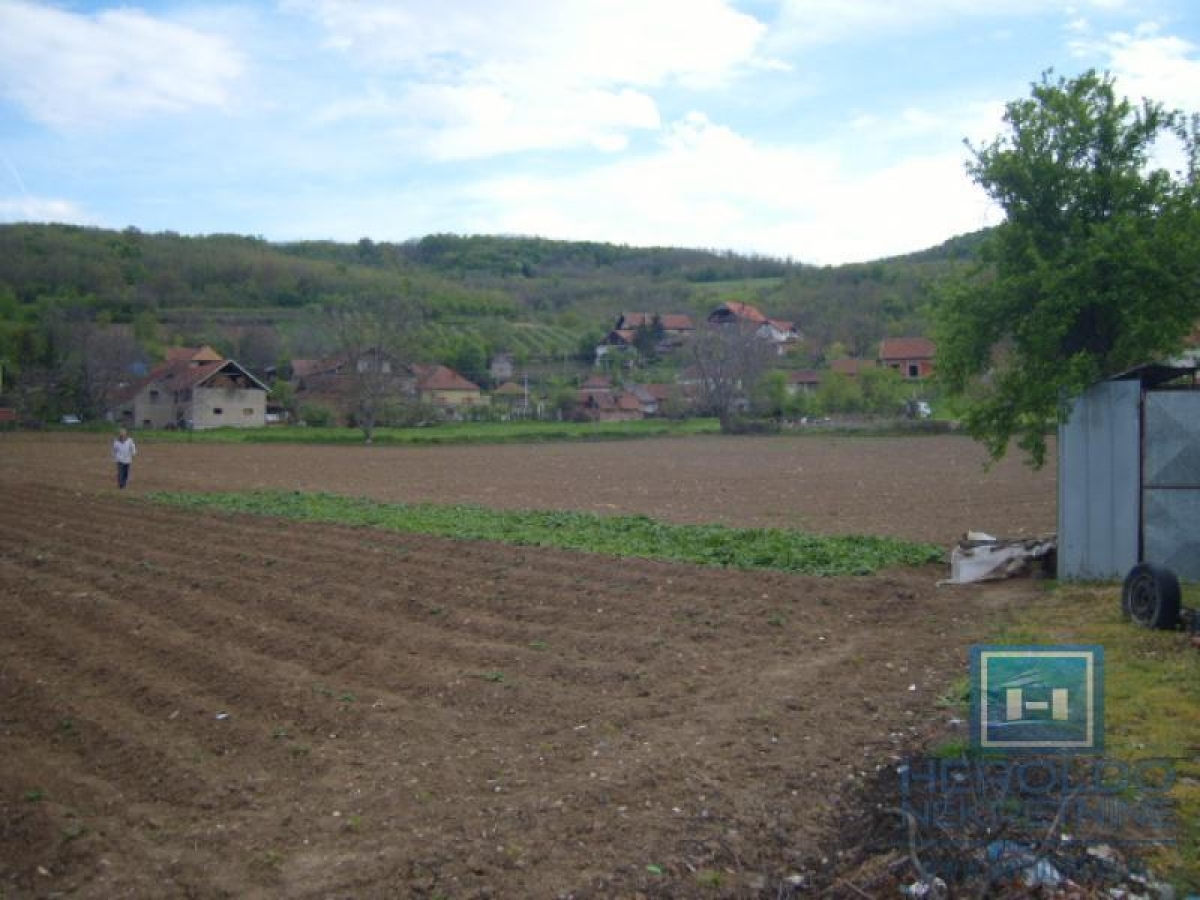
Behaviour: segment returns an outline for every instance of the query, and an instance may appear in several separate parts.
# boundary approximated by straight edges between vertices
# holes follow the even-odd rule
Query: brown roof
[[[876,361],[853,358],[843,358],[832,360],[829,365],[830,370],[836,373],[853,377],[863,370],[873,368],[877,366]]]
[[[619,320],[622,329],[634,329],[641,326],[651,327],[656,316],[658,317],[663,329],[676,331],[693,330],[694,326],[691,317],[685,314],[638,312],[627,312],[622,314]]]
[[[325,359],[293,359],[291,363],[292,367],[292,375],[294,379],[310,377],[314,374],[335,372],[343,365],[343,361],[335,358]]]
[[[625,410],[641,410],[641,403],[636,396],[631,393],[623,393],[617,398],[616,403],[617,408]]]
[[[526,390],[512,381],[508,381],[494,389],[493,393],[498,395],[513,396],[523,396]]]
[[[468,380],[458,373],[446,366],[440,364],[429,366],[413,366],[418,375],[418,389],[422,391],[444,390],[473,391],[480,391],[479,386]]]
[[[661,383],[648,383],[641,386],[652,396],[659,401],[670,399],[674,391],[674,386],[669,384]]]
[[[199,386],[218,373],[230,367],[245,375],[256,385],[265,391],[269,389],[235,361],[219,359],[214,361],[196,362],[187,357],[158,364],[146,377],[122,390],[116,398],[116,402],[128,402],[143,390],[154,385],[170,391],[186,390]]]
[[[880,342],[879,357],[882,360],[900,360],[931,359],[935,356],[936,345],[932,340],[922,337],[902,337],[898,338],[886,338]]]
[[[636,331],[627,329],[614,329],[609,334],[606,340],[611,344],[621,343],[629,345],[633,344],[636,338]]]
[[[820,384],[822,377],[821,371],[813,370],[796,370],[789,373],[788,378],[789,383],[794,384]]]
[[[581,386],[581,390],[588,391],[612,391],[612,383],[608,377],[601,375],[591,375]]]
[[[617,404],[611,392],[607,391],[596,391],[580,390],[578,393],[579,402],[586,407],[598,409],[613,409],[617,408]]]
[[[752,305],[734,301],[729,301],[722,304],[714,313],[718,313],[723,309],[727,311],[732,315],[738,318],[757,323],[765,323],[769,320],[762,312]]]

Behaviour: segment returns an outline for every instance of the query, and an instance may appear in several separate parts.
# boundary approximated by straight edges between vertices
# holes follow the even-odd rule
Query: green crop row
[[[360,526],[465,539],[498,541],[512,544],[590,551],[618,556],[658,559],[728,567],[773,569],[822,576],[868,575],[889,567],[922,565],[943,559],[940,547],[877,536],[820,536],[787,529],[672,524],[637,515],[606,516],[574,511],[502,511],[475,506],[420,504],[392,504],[322,493],[262,491],[246,493],[154,493],[149,500],[190,508],[279,517],[288,519]]]

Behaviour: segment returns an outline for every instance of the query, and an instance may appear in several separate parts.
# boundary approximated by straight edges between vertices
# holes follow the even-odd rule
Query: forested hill
[[[693,249],[632,247],[610,244],[515,237],[435,235],[404,243],[268,242],[259,238],[228,235],[193,237],[57,225],[0,224],[0,314],[28,319],[45,303],[81,304],[114,323],[151,317],[164,322],[205,315],[268,322],[296,317],[296,310],[334,301],[401,292],[421,302],[434,322],[530,322],[585,334],[604,328],[624,309],[702,313],[720,299],[740,299],[760,305],[773,316],[795,320],[818,344],[839,340],[854,352],[887,335],[925,330],[923,309],[931,281],[974,255],[980,236],[966,236],[914,255],[858,265],[817,267],[786,260]]]

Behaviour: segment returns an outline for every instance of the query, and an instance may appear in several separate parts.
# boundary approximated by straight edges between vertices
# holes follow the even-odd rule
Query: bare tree
[[[145,355],[133,337],[130,328],[119,326],[83,325],[80,340],[81,349],[79,361],[80,385],[85,415],[102,415],[109,407],[118,389],[130,381],[135,364],[145,361]]]
[[[413,389],[413,379],[409,365],[412,355],[415,331],[421,320],[421,309],[407,297],[375,297],[332,305],[326,309],[326,315],[339,355],[344,363],[343,376],[347,400],[352,410],[355,422],[363,432],[365,443],[371,443],[381,414],[389,404],[402,402]]]
[[[750,397],[759,381],[770,366],[776,354],[773,346],[757,334],[757,328],[753,323],[737,322],[723,325],[710,325],[699,330],[693,339],[690,348],[699,379],[699,397],[702,408],[718,417],[723,431],[729,431],[738,413],[748,407]]]

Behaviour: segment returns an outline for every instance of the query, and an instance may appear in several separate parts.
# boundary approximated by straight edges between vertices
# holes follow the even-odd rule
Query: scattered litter
[[[972,539],[979,532],[968,532],[967,536],[956,544],[951,553],[951,577],[939,584],[962,584],[1001,579],[1030,574],[1037,570],[1054,573],[1057,549],[1057,535],[1020,539],[1000,539],[985,535],[983,539]]]
[[[947,896],[948,890],[946,883],[940,878],[935,877],[930,880],[922,880],[901,888],[901,893],[905,896],[917,898],[938,898]]]
[[[226,720],[230,717],[228,713],[224,712],[220,712],[215,715],[216,720],[221,721]]]

